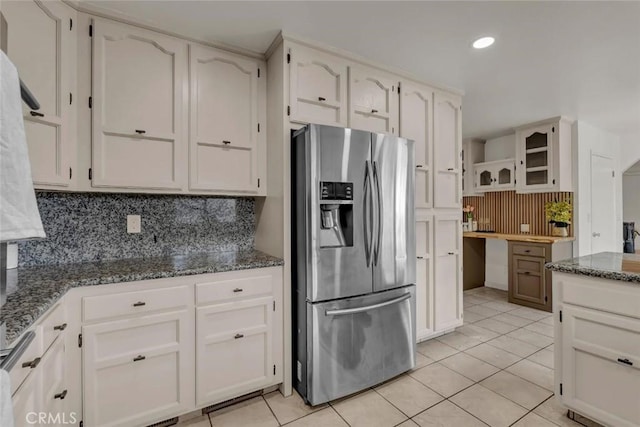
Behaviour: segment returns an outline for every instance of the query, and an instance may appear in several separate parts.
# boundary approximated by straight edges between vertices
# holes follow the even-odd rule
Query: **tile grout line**
[[[265,397],[264,392],[261,396],[264,402],[273,416],[276,421],[279,427],[283,425],[278,418],[271,407],[270,406],[268,402]]]

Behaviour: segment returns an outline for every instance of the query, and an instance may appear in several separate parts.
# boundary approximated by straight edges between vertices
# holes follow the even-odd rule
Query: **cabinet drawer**
[[[631,284],[618,281],[611,281],[607,280],[605,285],[602,279],[591,278],[572,274],[565,274],[554,271],[554,289],[558,289],[561,293],[560,298],[562,302],[609,312],[640,319],[640,287],[636,284]]]
[[[534,274],[539,276],[544,273],[544,266],[545,262],[544,258],[527,256],[514,256],[513,258],[515,270],[518,274]]]
[[[521,244],[512,244],[512,253],[515,255],[522,255],[540,257],[544,258],[546,255],[546,248],[542,246],[527,245]]]
[[[232,300],[263,295],[268,295],[272,293],[272,275],[262,273],[253,275],[249,277],[229,277],[210,282],[200,283],[196,284],[196,305],[204,305],[214,303],[226,300]]]
[[[88,321],[155,312],[163,310],[187,307],[189,296],[187,285],[169,288],[146,290],[90,297],[83,297],[83,320]]]
[[[49,313],[40,323],[42,334],[42,348],[45,352],[58,336],[62,334],[67,327],[66,318],[66,312],[64,304],[61,303],[52,308],[52,309]]]
[[[40,362],[42,354],[41,338],[38,334],[39,330],[36,328],[36,335],[25,351],[10,371],[11,389],[12,393],[15,393],[32,371],[34,371],[37,366]],[[30,366],[23,366],[23,364],[33,362]]]

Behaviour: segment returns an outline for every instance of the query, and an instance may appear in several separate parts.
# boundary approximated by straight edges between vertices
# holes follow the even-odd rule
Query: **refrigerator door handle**
[[[380,247],[382,235],[382,213],[381,192],[379,179],[377,169],[377,162],[373,160],[373,177],[375,182],[376,192],[376,206],[374,210],[375,226],[375,243],[373,251],[373,265],[377,265],[379,260]]]
[[[374,188],[373,175],[371,171],[371,162],[367,160],[365,163],[365,178],[364,201],[363,216],[365,254],[367,263],[367,266],[370,266],[373,260],[373,226],[371,217],[373,213],[373,198]]]
[[[401,296],[390,300],[368,306],[345,309],[333,310],[326,310],[325,313],[326,316],[335,316],[353,314],[364,312],[376,309],[395,304],[402,302],[411,298],[411,292]]]

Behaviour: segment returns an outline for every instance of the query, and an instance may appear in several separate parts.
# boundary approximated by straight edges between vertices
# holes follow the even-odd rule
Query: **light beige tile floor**
[[[417,347],[416,367],[411,371],[392,380],[353,396],[313,408],[306,405],[297,393],[285,398],[277,391],[239,403],[204,416],[191,419],[182,425],[192,427],[239,426],[346,427],[350,426],[393,427],[437,426],[442,427],[500,427],[504,426],[529,427],[581,426],[566,417],[566,410],[553,397],[553,318],[551,314],[507,303],[506,292],[488,288],[478,288],[464,292],[465,324],[452,333],[421,343]]]

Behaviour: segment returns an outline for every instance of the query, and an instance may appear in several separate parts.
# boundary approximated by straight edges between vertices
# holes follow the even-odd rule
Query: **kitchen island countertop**
[[[197,253],[185,255],[170,255],[161,257],[128,259],[68,264],[23,267],[7,271],[7,300],[0,313],[0,322],[6,322],[6,342],[10,343],[29,327],[70,289],[77,287],[124,283],[136,281],[204,274],[278,266],[283,265],[283,260],[255,250],[213,253]]]
[[[546,264],[547,269],[557,272],[575,274],[612,280],[636,283],[640,284],[640,255],[636,254],[628,254],[609,252],[604,252],[580,257]]]

